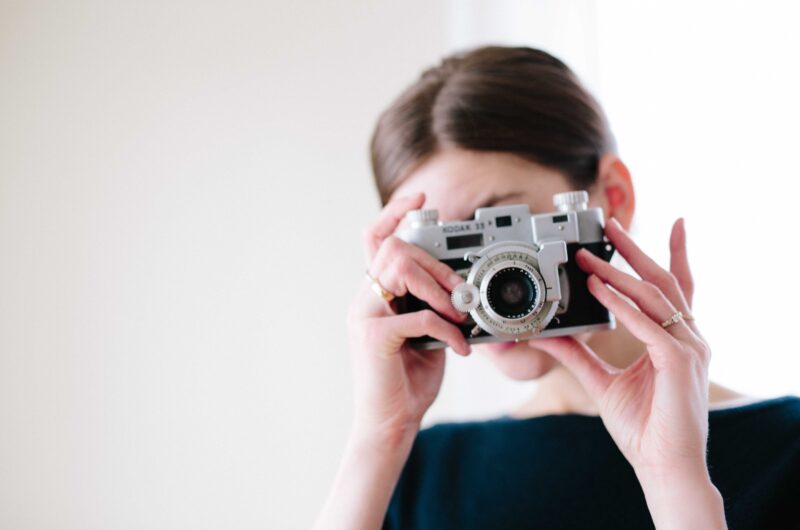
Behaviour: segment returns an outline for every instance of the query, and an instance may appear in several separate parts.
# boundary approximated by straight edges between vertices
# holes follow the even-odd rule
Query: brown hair
[[[616,143],[604,114],[598,103],[563,62],[544,51],[527,47],[484,46],[444,58],[439,65],[428,69],[381,114],[371,140],[371,161],[374,178],[383,206],[401,182],[412,170],[440,148],[454,146],[470,150],[507,152],[562,172],[574,189],[589,189],[596,179],[599,159],[605,152],[616,152]]]

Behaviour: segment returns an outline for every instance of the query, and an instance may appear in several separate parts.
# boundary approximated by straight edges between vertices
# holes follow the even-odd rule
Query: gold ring
[[[378,294],[384,301],[389,302],[395,298],[394,294],[387,290],[374,278],[369,274],[368,270],[366,270],[366,276],[370,279],[371,283],[372,290]]]
[[[661,324],[663,328],[667,328],[672,325],[682,320],[687,319],[694,319],[689,315],[684,315],[680,310],[673,315],[669,318],[663,322]]]

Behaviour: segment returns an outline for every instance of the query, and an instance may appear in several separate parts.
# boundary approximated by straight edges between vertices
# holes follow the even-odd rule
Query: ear
[[[598,179],[590,189],[590,200],[591,206],[603,207],[606,223],[610,217],[614,216],[627,231],[630,227],[635,209],[635,197],[630,172],[618,155],[609,152],[601,157],[598,166]]]

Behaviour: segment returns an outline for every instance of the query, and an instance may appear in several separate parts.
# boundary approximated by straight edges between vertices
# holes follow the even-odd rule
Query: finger
[[[694,284],[688,261],[687,250],[685,226],[685,220],[680,218],[673,224],[670,240],[670,270],[677,280],[680,286],[686,300],[689,309],[691,308],[694,288]]]
[[[423,249],[392,235],[385,239],[369,267],[370,274],[374,277],[384,269],[390,266],[403,256],[409,256],[425,270],[445,289],[449,292],[457,285],[464,282],[463,278],[454,271],[451,267],[435,258]]]
[[[644,252],[639,247],[630,237],[615,218],[611,218],[606,227],[606,235],[620,253],[642,279],[657,286],[674,306],[683,312],[688,312],[690,306],[675,276],[670,272],[664,269]]]
[[[411,337],[420,337],[428,335],[450,346],[457,353],[465,356],[470,354],[470,345],[457,326],[448,322],[431,310],[426,310],[419,311],[386,317],[379,317],[372,320],[372,331],[377,337],[381,337],[376,352],[380,356],[387,357],[396,354],[405,340]]]
[[[409,292],[419,299],[428,303],[433,309],[457,322],[462,322],[466,317],[465,313],[458,312],[452,304],[450,294],[441,287],[430,274],[426,271],[412,258],[407,255],[402,255],[380,274],[379,281],[388,290],[398,296],[403,296]]]
[[[578,380],[587,393],[598,404],[606,390],[616,375],[620,370],[603,360],[590,348],[584,343],[570,336],[562,336],[533,339],[529,341],[529,345],[547,352],[567,368]]]
[[[379,248],[382,241],[394,232],[407,212],[412,210],[419,209],[424,202],[425,195],[422,191],[408,196],[395,199],[391,201],[382,209],[374,223],[367,227],[363,233],[363,241],[367,264],[371,262]]]
[[[688,260],[685,224],[684,218],[679,218],[673,225],[670,240],[670,271],[676,279],[686,301],[685,312],[691,312],[694,289],[694,283]],[[694,319],[687,321],[688,325],[701,340],[705,341]]]
[[[587,284],[590,291],[606,308],[613,313],[632,334],[648,346],[657,347],[667,345],[677,347],[677,339],[658,323],[613,292],[600,280],[596,274],[592,273],[587,280]],[[681,321],[671,327],[687,325]],[[672,315],[666,315],[660,322]]]
[[[658,287],[650,283],[634,277],[618,269],[585,249],[580,249],[576,255],[576,262],[582,270],[595,275],[635,302],[639,309],[653,321],[660,323],[675,314],[676,308]],[[669,330],[670,334],[681,340],[696,340],[698,336],[687,326],[679,326]]]

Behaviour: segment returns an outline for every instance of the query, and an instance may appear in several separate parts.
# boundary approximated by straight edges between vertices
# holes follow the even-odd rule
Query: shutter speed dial
[[[463,283],[456,286],[451,293],[451,298],[452,304],[457,311],[464,313],[468,313],[477,307],[480,302],[480,293],[477,287],[470,283]]]

